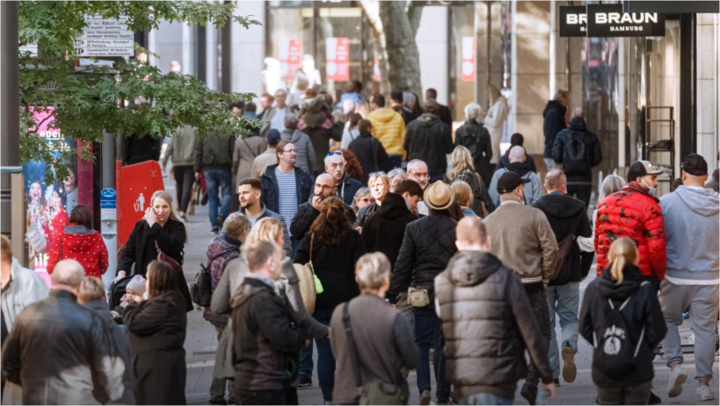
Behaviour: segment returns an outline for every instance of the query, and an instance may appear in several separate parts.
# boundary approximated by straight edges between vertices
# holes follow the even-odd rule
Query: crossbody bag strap
[[[309,256],[310,260],[309,263],[312,264],[313,251],[314,241],[314,233],[311,233],[311,237],[310,250]]]
[[[250,153],[252,155],[253,159],[257,157],[257,156],[252,150],[246,140],[241,135],[241,141],[243,142]]]
[[[359,394],[362,395],[362,381],[359,367],[359,363],[351,326],[349,311],[349,302],[346,302],[343,307],[343,322],[346,334],[346,344],[350,353],[350,356],[353,369],[353,373]]]

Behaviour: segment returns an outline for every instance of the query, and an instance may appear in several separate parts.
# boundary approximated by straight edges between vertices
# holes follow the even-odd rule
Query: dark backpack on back
[[[587,170],[589,163],[588,155],[585,143],[583,141],[583,134],[575,132],[570,132],[570,139],[564,147],[563,154],[563,168],[566,173],[581,173]]]
[[[480,149],[479,145],[480,137],[480,133],[475,133],[469,130],[464,137],[460,140],[460,144],[466,147],[469,151],[471,155],[474,160],[480,155]],[[482,126],[480,130],[482,132]]]
[[[628,327],[636,327],[623,316],[622,312],[633,297],[629,296],[617,309],[608,297],[610,311],[600,328],[595,330],[593,334],[594,338],[593,366],[597,368],[607,376],[620,377],[635,366],[637,356],[644,339],[645,325],[643,325],[639,338],[634,338]]]
[[[560,285],[570,282],[572,275],[572,259],[571,255],[573,246],[576,242],[575,235],[571,233],[558,243],[558,251],[556,256],[557,260],[554,272],[550,279]]]
[[[200,264],[201,268],[200,272],[197,273],[193,282],[192,282],[190,290],[193,302],[199,306],[204,307],[209,307],[211,304],[212,292],[210,271],[202,264]]]

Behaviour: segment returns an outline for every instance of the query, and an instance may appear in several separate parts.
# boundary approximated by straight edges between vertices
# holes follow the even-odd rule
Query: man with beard
[[[297,213],[291,221],[290,232],[300,240],[309,231],[311,226],[315,219],[319,216],[322,203],[326,198],[336,195],[336,189],[334,179],[330,174],[324,173],[317,177],[315,181],[314,192],[308,201],[300,205]],[[351,207],[346,204],[349,219],[354,223],[357,217]]]
[[[283,249],[287,257],[291,257],[292,253],[292,248],[288,229],[284,218],[279,214],[266,208],[265,204],[261,203],[262,189],[260,181],[254,178],[246,178],[239,181],[237,192],[239,197],[240,208],[238,212],[247,217],[251,230],[255,223],[264,217],[270,217],[278,219],[283,224],[283,232],[284,244]]]

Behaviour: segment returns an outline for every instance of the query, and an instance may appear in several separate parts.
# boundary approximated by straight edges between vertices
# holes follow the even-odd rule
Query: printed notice
[[[127,18],[123,17],[119,19],[107,19],[96,16],[85,16],[85,20],[87,25],[83,34],[75,40],[75,52],[77,56],[86,57],[129,57],[134,56],[134,33],[128,29],[127,22]]]

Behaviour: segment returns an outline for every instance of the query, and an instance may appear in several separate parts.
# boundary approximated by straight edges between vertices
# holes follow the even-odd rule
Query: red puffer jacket
[[[84,226],[71,222],[53,242],[50,248],[47,268],[47,272],[51,275],[57,262],[64,259],[75,259],[82,265],[85,271],[85,275],[100,277],[105,273],[108,267],[108,252],[104,242],[101,236],[97,231],[89,230]]]
[[[656,198],[651,195],[635,182],[631,182],[620,191],[607,197],[599,204],[595,228],[595,247],[598,261],[597,270],[598,276],[610,265],[607,256],[611,245],[617,238],[628,237],[635,241],[639,251],[640,259],[639,267],[645,277],[654,276],[659,280],[663,280],[666,267],[666,256],[663,220],[661,209]]]

